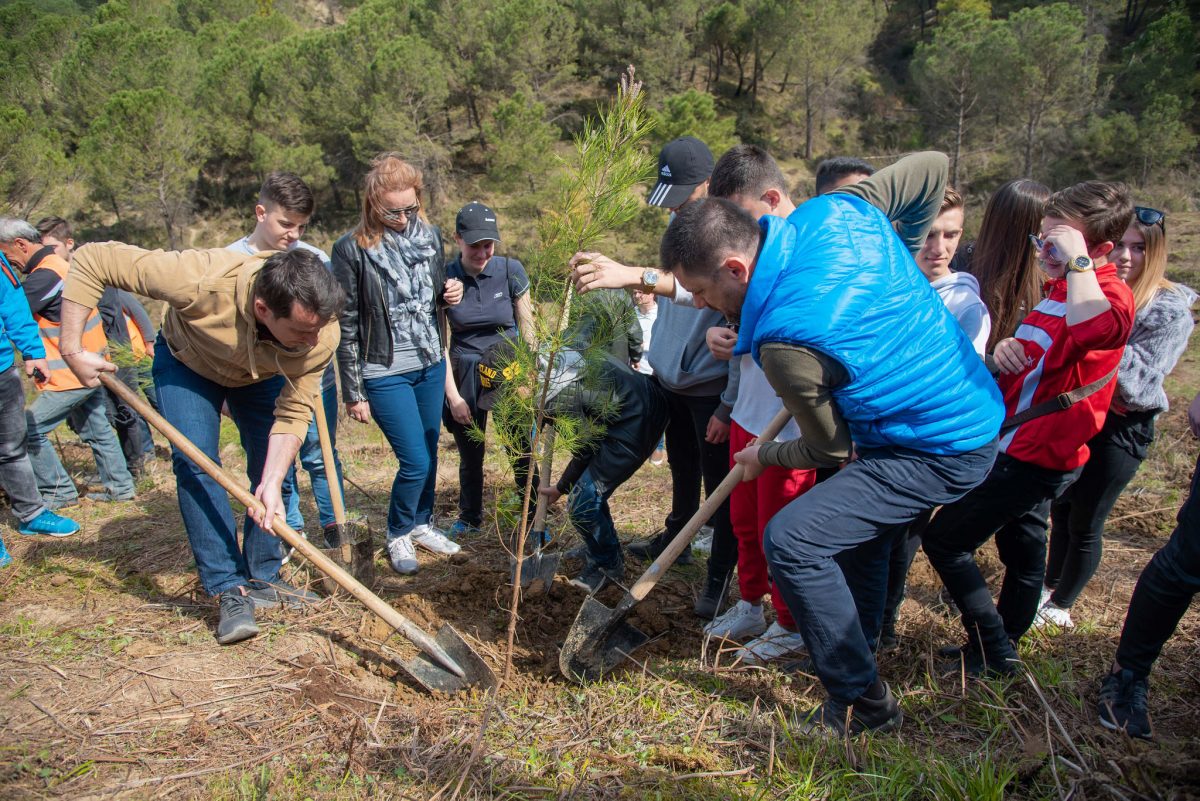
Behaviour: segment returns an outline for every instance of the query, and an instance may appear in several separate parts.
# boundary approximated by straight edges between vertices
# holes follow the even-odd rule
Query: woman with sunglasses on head
[[[1165,280],[1167,246],[1163,211],[1135,206],[1135,217],[1109,258],[1116,264],[1118,277],[1132,289],[1137,310],[1134,325],[1119,365],[1116,390],[1103,429],[1088,442],[1090,457],[1076,482],[1054,503],[1044,591],[1035,627],[1053,624],[1061,628],[1073,627],[1070,609],[1100,564],[1104,523],[1115,502],[1145,458],[1154,436],[1154,418],[1169,407],[1163,383],[1185,349],[1194,324],[1190,309],[1197,296],[1190,288]]]
[[[434,526],[433,511],[438,441],[444,394],[446,366],[437,317],[438,307],[458,303],[462,296],[462,283],[447,279],[440,231],[426,221],[421,211],[422,172],[391,152],[376,157],[364,181],[362,214],[357,227],[340,238],[332,248],[332,270],[347,293],[348,302],[341,318],[341,340],[337,354],[343,396],[349,417],[363,424],[374,418],[400,461],[390,497],[387,538],[390,566],[400,574],[416,573],[415,544],[439,554],[455,554],[460,548]]]
[[[484,443],[471,436],[472,423],[482,431],[486,429],[487,411],[476,404],[481,390],[477,369],[484,352],[494,344],[520,336],[536,349],[529,279],[521,261],[494,254],[500,239],[496,214],[492,209],[478,202],[472,202],[460,209],[456,217],[454,240],[460,253],[447,267],[447,274],[464,285],[463,302],[447,310],[446,316],[450,331],[448,349],[450,368],[446,374],[444,422],[454,437],[460,456],[459,476],[460,482],[459,517],[448,532],[451,539],[478,532],[483,519]],[[524,488],[528,460],[518,463],[514,472],[519,487]]]

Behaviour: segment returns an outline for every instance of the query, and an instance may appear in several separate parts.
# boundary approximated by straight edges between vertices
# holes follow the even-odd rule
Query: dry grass
[[[1195,461],[1196,445],[1186,431],[1185,408],[1200,381],[1199,351],[1194,344],[1168,385],[1173,401],[1149,460],[1112,517],[1102,570],[1080,600],[1072,633],[1031,636],[1021,651],[1036,683],[981,684],[931,677],[934,650],[957,637],[956,624],[941,614],[929,565],[919,558],[901,620],[902,647],[882,658],[881,670],[901,695],[907,720],[900,736],[837,742],[798,738],[788,717],[819,700],[820,689],[808,674],[729,667],[729,652],[704,641],[689,608],[703,576],[703,567],[678,568],[637,610],[634,622],[655,639],[624,672],[586,688],[568,684],[557,674],[557,650],[583,596],[561,580],[522,607],[513,681],[493,697],[433,698],[405,682],[393,659],[413,651],[349,600],[334,597],[305,612],[268,612],[260,638],[224,649],[211,638],[217,610],[200,594],[166,466],[156,465],[134,503],[78,506],[83,534],[61,541],[24,539],[4,530],[17,562],[0,573],[0,795],[6,798],[666,798],[1188,798],[1200,795],[1200,677],[1200,612],[1192,610],[1168,645],[1153,678],[1152,703],[1159,740],[1134,744],[1097,727],[1094,717],[1096,681],[1111,659],[1133,583],[1169,530]],[[383,578],[378,591],[423,627],[452,621],[496,668],[502,664],[508,563],[495,531],[469,542],[463,560],[423,559],[419,576]],[[394,462],[377,430],[344,422],[341,429],[350,505],[381,526]],[[645,535],[661,525],[668,499],[668,471],[647,465],[612,501],[622,538]],[[1172,264],[1176,275],[1200,286],[1200,255],[1192,246],[1200,215],[1178,215],[1186,259]],[[444,438],[439,469],[439,518],[451,522],[457,479],[453,445]],[[64,441],[65,462],[78,476],[90,471],[86,453]],[[991,547],[983,552],[988,571],[999,570]],[[226,465],[240,463],[236,447],[225,451]],[[292,574],[299,583],[312,579],[302,567]]]

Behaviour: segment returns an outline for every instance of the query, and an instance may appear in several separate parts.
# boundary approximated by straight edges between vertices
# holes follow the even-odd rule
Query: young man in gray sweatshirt
[[[572,261],[574,283],[580,293],[601,289],[635,289],[660,296],[648,356],[655,369],[654,377],[668,397],[670,415],[664,436],[672,478],[672,506],[663,530],[655,537],[629,545],[630,553],[650,559],[656,558],[699,508],[701,481],[707,494],[713,492],[729,471],[728,440],[730,415],[736,395],[736,382],[731,382],[729,363],[715,359],[706,345],[706,329],[725,323],[720,311],[694,308],[686,291],[679,291],[671,275],[655,270],[623,265],[598,253],[577,253]],[[690,202],[705,196],[714,161],[711,151],[695,137],[682,137],[665,145],[659,155],[658,181],[648,196],[649,203],[675,212]],[[733,534],[726,500],[709,521],[714,533],[705,589],[695,606],[695,614],[707,620],[717,615],[737,560],[737,544]],[[679,562],[690,560],[690,552],[685,551]]]

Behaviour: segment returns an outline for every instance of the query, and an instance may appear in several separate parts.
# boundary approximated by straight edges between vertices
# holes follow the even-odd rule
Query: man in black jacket
[[[586,565],[572,584],[592,594],[623,577],[623,557],[607,498],[637,471],[654,450],[668,415],[667,400],[660,386],[608,355],[589,365],[577,350],[563,350],[556,355],[547,397],[547,422],[562,418],[585,421],[603,429],[599,436],[581,441],[574,450],[572,459],[554,485],[544,483],[538,490],[552,503],[569,494],[569,513],[587,548]],[[504,384],[506,369],[514,363],[512,344],[503,341],[487,349],[478,368],[484,389],[477,404],[490,410]]]

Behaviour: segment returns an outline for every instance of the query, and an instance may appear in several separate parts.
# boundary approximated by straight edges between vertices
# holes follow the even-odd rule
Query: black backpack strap
[[[1109,373],[1100,379],[1065,393],[1060,394],[1052,400],[1046,401],[1031,407],[1020,413],[1005,419],[999,433],[1003,434],[1025,423],[1037,418],[1063,410],[1067,409],[1103,388],[1116,376],[1118,368],[1114,367]]]

